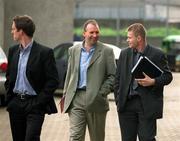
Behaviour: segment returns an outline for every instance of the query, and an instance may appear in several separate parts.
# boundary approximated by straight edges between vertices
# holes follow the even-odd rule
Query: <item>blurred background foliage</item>
[[[167,28],[165,27],[154,27],[147,29],[147,36],[150,37],[165,37],[167,34]],[[119,32],[115,29],[107,27],[101,27],[101,36],[117,36],[119,34],[121,36],[126,37],[126,30],[125,28],[120,30]],[[168,34],[175,35],[180,35],[180,29],[173,27],[169,27],[168,32],[170,33]],[[80,27],[74,29],[74,33],[79,36],[81,36],[83,31],[82,32],[82,28]]]

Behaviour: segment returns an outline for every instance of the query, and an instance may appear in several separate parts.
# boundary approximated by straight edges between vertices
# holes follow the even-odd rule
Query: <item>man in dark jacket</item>
[[[146,39],[146,33],[145,29],[143,25],[139,23],[135,23],[128,27],[127,37],[127,41],[129,45],[129,47],[122,50],[118,61],[116,74],[115,81],[115,87],[114,91],[117,107],[122,137],[122,141],[136,141],[137,135],[138,135],[140,141],[155,141],[156,131],[156,121],[158,118],[162,118],[163,106],[163,91],[164,85],[168,85],[172,80],[172,75],[169,69],[166,56],[160,49],[151,46],[147,44]],[[136,64],[140,54],[142,54],[147,57],[159,67],[164,72],[160,76],[153,78],[149,77],[148,75],[144,73],[144,78],[140,79],[135,79],[131,73],[132,68]]]
[[[39,44],[33,40],[33,35],[35,30],[35,26],[33,22],[31,17],[24,15],[26,16],[15,16],[13,19],[12,28],[11,32],[14,40],[19,42],[19,44],[9,48],[8,61],[8,70],[7,68],[5,87],[7,91],[7,99],[8,103],[7,108],[9,115],[13,141],[40,141],[40,136],[42,125],[44,121],[45,113],[51,114],[52,113],[57,113],[57,109],[53,98],[53,94],[58,85],[58,74],[56,69],[55,62],[52,49],[43,46]]]

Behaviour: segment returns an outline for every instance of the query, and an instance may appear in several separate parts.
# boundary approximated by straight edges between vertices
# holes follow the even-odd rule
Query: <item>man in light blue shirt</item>
[[[64,91],[63,93],[65,97],[64,112],[69,114],[69,118],[70,124],[70,134],[69,141],[85,141],[86,125],[88,128],[91,141],[105,141],[105,125],[107,112],[109,109],[109,105],[107,95],[112,91],[115,72],[115,60],[114,56],[113,49],[106,46],[98,40],[100,31],[98,23],[94,20],[89,20],[85,22],[83,32],[84,39],[83,43],[75,45],[69,49],[69,55],[68,68],[65,82]]]
[[[44,121],[45,113],[50,114],[57,113],[57,110],[55,102],[53,98],[53,94],[55,90],[58,86],[58,75],[53,54],[53,50],[40,44],[33,40],[33,35],[35,31],[35,25],[31,17],[26,15],[22,16],[14,16],[12,24],[12,31],[13,39],[19,43],[9,48],[8,57],[8,66],[6,74],[6,78],[5,87],[7,91],[7,110],[9,113],[10,124],[12,133],[12,141],[40,141],[40,137],[42,126]]]
[[[83,47],[81,49],[80,67],[80,71],[79,80],[78,88],[81,89],[86,88],[87,78],[87,69],[91,59],[94,53],[95,47],[92,47],[90,50],[90,52],[86,52],[88,51]]]
[[[14,93],[20,93],[30,95],[37,95],[33,88],[32,87],[29,83],[29,82],[26,76],[26,68],[30,52],[32,47],[33,41],[32,39],[28,45],[27,43],[27,46],[23,48],[21,45],[19,46],[20,50],[19,60],[18,64],[18,68],[17,77],[14,89],[13,90]]]

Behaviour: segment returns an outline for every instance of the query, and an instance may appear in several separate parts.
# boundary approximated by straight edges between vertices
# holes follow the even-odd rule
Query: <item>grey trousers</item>
[[[96,113],[94,112],[88,112],[86,109],[86,91],[77,91],[75,97],[73,101],[70,109],[68,113],[70,121],[70,136],[69,141],[83,141],[85,140],[86,126],[87,126],[89,130],[90,140],[93,141],[104,141],[105,137],[105,125],[107,112]]]

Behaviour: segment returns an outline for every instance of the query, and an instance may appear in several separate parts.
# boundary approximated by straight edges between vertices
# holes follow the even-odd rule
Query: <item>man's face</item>
[[[14,22],[13,21],[11,32],[13,36],[13,40],[15,41],[19,41],[21,36],[21,30],[18,31],[16,27]]]
[[[90,45],[93,45],[98,41],[99,37],[99,31],[100,33],[98,25],[94,25],[90,23],[90,24],[87,25],[86,30],[87,31],[84,31],[83,35],[86,43]]]
[[[127,42],[130,48],[132,48],[136,49],[138,46],[138,37],[135,37],[134,33],[132,31],[128,31],[127,36]]]

